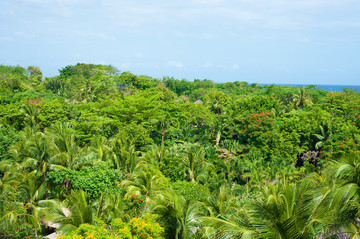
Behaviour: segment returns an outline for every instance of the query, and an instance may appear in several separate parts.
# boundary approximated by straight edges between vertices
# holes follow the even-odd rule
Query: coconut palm
[[[0,181],[0,193],[5,194],[9,187],[14,187],[18,193],[15,197],[17,196],[17,206],[22,206],[21,211],[17,210],[14,210],[14,204],[11,211],[5,211],[5,213],[2,212],[4,200],[3,202],[0,198],[0,216],[0,231],[4,230],[9,232],[13,230],[15,225],[23,224],[20,227],[25,224],[31,226],[35,231],[35,236],[41,228],[38,215],[38,211],[35,206],[35,200],[37,200],[44,196],[46,192],[44,187],[45,183],[44,183],[39,186],[35,176],[36,172],[34,171],[28,174],[24,171],[22,166],[18,164],[13,162],[11,163],[2,161],[0,164],[0,171],[7,169]],[[21,202],[21,205],[19,201],[25,201]]]
[[[242,238],[255,238],[259,235],[255,228],[251,224],[248,218],[242,214],[238,213],[230,216],[225,215],[221,218],[209,217],[203,217],[199,219],[204,224],[203,234],[205,238],[229,239]]]
[[[164,143],[160,145],[154,145],[150,146],[150,149],[143,155],[142,160],[148,163],[149,164],[156,166],[158,169],[161,164],[162,164],[164,159],[167,155],[169,152],[165,147]]]
[[[313,182],[316,188],[313,192],[313,198],[316,199],[316,207],[312,214],[313,219],[312,220],[322,225],[322,230],[319,230],[319,234],[318,237],[323,238],[359,238],[357,234],[359,230],[356,220],[356,211],[352,200],[348,200],[350,195],[353,195],[349,187],[338,187],[339,179],[335,176],[338,171],[335,164],[319,173],[312,173],[304,180]],[[337,166],[341,167],[339,163]]]
[[[104,220],[104,222],[108,224],[110,223],[112,219],[117,218],[121,218],[125,220],[125,221],[129,221],[130,220],[130,216],[129,215],[125,213],[126,206],[124,202],[124,198],[123,194],[118,192],[114,193],[106,191],[100,197],[100,198],[93,203],[94,216],[103,220]]]
[[[222,112],[224,113],[221,115],[217,115],[215,118],[214,130],[216,135],[215,138],[215,146],[217,147],[219,145],[222,134],[224,130],[228,125],[228,117],[226,112]]]
[[[209,109],[209,110],[215,113],[220,115],[223,112],[227,105],[230,100],[230,97],[223,92],[219,91],[211,91],[213,92],[209,92],[204,98],[204,102],[205,104]]]
[[[147,200],[156,196],[160,192],[161,192],[166,188],[167,184],[167,180],[159,170],[148,164],[144,162],[139,163],[131,175],[129,179],[122,181],[121,185],[127,192],[126,197],[131,197],[134,195],[142,195],[147,197]]]
[[[25,225],[24,224],[31,226],[32,228],[35,232],[35,236],[37,236],[37,232],[41,230],[41,226],[39,221],[38,218],[30,214],[26,213],[18,213],[15,211],[7,211],[5,214],[0,217],[0,227],[1,227],[0,231],[0,235],[5,237],[6,238],[8,236],[6,234],[12,232],[14,229],[18,230]],[[6,232],[5,236],[2,232]],[[11,236],[8,237],[11,238]]]
[[[46,193],[46,182],[41,181],[37,179],[36,171],[32,171],[26,175],[18,187],[19,189],[22,193],[22,198],[29,204],[29,208],[34,208],[34,206],[37,202],[45,197]]]
[[[337,183],[333,186],[333,190],[329,197],[329,205],[332,205],[333,217],[333,222],[331,229],[328,234],[347,232],[348,235],[354,238],[360,238],[359,233],[360,227],[359,223],[360,217],[360,178],[359,174],[360,166],[360,159],[355,155],[349,155],[336,161],[332,162],[328,170],[331,178]]]
[[[216,232],[216,238],[289,238],[313,238],[319,235],[324,235],[325,229],[324,224],[329,217],[326,211],[325,205],[328,197],[314,190],[314,185],[310,182],[305,182],[297,184],[292,184],[285,182],[278,182],[275,184],[266,185],[263,189],[261,198],[254,199],[246,201],[244,207],[245,211],[240,210],[236,213],[226,215],[222,218],[206,217],[202,218],[206,226],[214,228]]]
[[[92,137],[91,142],[89,149],[96,154],[97,158],[103,161],[105,161],[110,160],[111,156],[110,155],[110,146],[109,148],[107,139],[98,135],[96,135]]]
[[[0,180],[0,193],[2,193],[7,185],[18,185],[22,182],[26,175],[26,173],[23,168],[19,163],[7,161],[0,161],[0,172],[4,174]]]
[[[185,200],[184,197],[178,195],[171,191],[167,191],[158,196],[152,209],[153,213],[158,215],[158,219],[160,223],[165,229],[165,238],[174,239],[185,239],[190,238],[190,236],[196,233],[199,228],[199,224],[196,220],[196,204]]]
[[[35,133],[38,129],[39,128],[38,124],[40,120],[39,119],[40,109],[38,108],[33,104],[24,104],[23,106],[22,104],[21,114],[22,112],[25,116],[24,121],[27,125],[26,125],[30,130],[31,128],[32,133]]]
[[[330,139],[332,135],[332,120],[329,120],[325,125],[324,127],[320,125],[319,127],[320,129],[320,134],[312,134],[317,138],[318,142],[315,145],[316,150],[318,150],[323,147],[324,142]]]
[[[296,107],[295,98],[296,98],[293,93],[290,92],[286,94],[283,98],[283,102],[280,103],[283,103],[285,105],[284,108],[285,112],[289,112],[295,109],[296,109]]]
[[[232,195],[231,189],[226,186],[227,185],[222,185],[219,190],[219,192],[214,195],[212,195],[206,199],[206,201],[199,204],[199,205],[203,210],[203,214],[213,217],[220,217],[224,215],[231,213],[229,212],[234,212],[237,208],[237,206],[234,199]]]
[[[48,224],[56,225],[58,231],[63,234],[67,234],[74,230],[76,230],[79,225],[85,223],[92,223],[93,219],[93,211],[90,199],[86,192],[79,190],[81,191],[73,191],[69,197],[67,203],[62,203],[56,200],[47,200],[39,201],[39,206],[44,217],[45,222]]]
[[[303,86],[298,89],[298,94],[295,94],[294,97],[295,105],[296,107],[301,109],[307,106],[309,106],[313,104],[312,98],[310,93],[306,90],[304,86]]]
[[[19,161],[21,161],[20,165],[24,168],[34,170],[37,178],[41,177],[44,182],[46,181],[46,176],[49,171],[63,169],[65,168],[55,163],[54,155],[56,155],[59,153],[58,149],[51,139],[41,132],[37,132],[31,135],[27,135],[27,130],[21,135],[22,139],[16,144],[11,148],[11,152],[15,155],[15,158]],[[47,192],[46,195],[47,198]]]
[[[193,183],[197,183],[203,180],[207,177],[208,173],[208,170],[212,168],[213,165],[205,161],[204,157],[205,153],[203,149],[195,147],[190,147],[186,155],[183,159],[181,164],[184,168],[184,172],[188,180],[192,182]]]
[[[83,150],[79,146],[76,140],[75,135],[69,123],[57,123],[53,125],[47,130],[46,134],[49,139],[53,142],[54,147],[56,147],[56,153],[53,157],[53,161],[68,168],[73,169],[81,167],[85,162],[81,162],[80,158]]]
[[[135,145],[135,139],[131,139],[130,137],[121,135],[118,135],[118,136],[111,140],[110,143],[110,150],[111,158],[116,168],[121,170],[125,172],[126,173],[130,173],[134,170],[136,166],[139,161],[140,152],[136,150]]]
[[[172,119],[170,117],[169,112],[168,114],[165,110],[162,115],[158,115],[158,118],[156,119],[152,119],[150,123],[154,125],[157,132],[161,132],[161,144],[164,144],[165,134],[168,133],[170,127],[172,123]]]

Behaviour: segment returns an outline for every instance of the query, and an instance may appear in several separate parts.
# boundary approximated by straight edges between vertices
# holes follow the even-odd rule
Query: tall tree
[[[158,219],[161,225],[165,228],[165,232],[166,238],[171,239],[171,238],[180,239],[186,239],[191,237],[197,229],[197,223],[195,218],[196,212],[196,207],[194,203],[190,203],[180,196],[171,191],[165,192],[156,199],[154,207],[152,208],[152,212],[158,215]]]

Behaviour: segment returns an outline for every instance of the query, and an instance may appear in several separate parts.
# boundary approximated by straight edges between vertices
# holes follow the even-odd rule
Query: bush
[[[67,236],[62,236],[58,239],[81,239],[85,238],[90,239],[90,238],[103,239],[114,239],[112,238],[121,239],[163,239],[162,234],[164,230],[156,221],[154,215],[147,213],[141,218],[132,218],[129,223],[124,223],[120,218],[113,219],[111,223],[111,227],[109,227],[104,223],[100,220],[96,220],[97,225],[85,224],[81,224],[77,230]]]

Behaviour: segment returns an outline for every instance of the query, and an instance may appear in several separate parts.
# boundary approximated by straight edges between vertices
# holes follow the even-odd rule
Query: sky
[[[146,75],[156,78],[167,76],[191,81],[195,79],[208,79],[219,83],[232,81],[245,81],[251,83],[318,84],[360,85],[360,0],[158,0],[0,0],[0,65],[39,66],[45,76],[54,76],[59,74],[58,69],[78,63],[85,63],[113,65],[121,71],[129,71],[138,75]]]

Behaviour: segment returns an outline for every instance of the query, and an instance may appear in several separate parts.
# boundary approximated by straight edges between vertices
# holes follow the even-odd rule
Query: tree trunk
[[[220,141],[221,135],[221,131],[219,130],[216,137],[216,142],[215,146],[218,146]]]
[[[45,184],[45,200],[49,199],[48,198],[47,186],[46,181],[46,172],[44,172],[43,175],[43,180]]]
[[[165,131],[162,131],[162,145],[164,143],[164,139]]]

